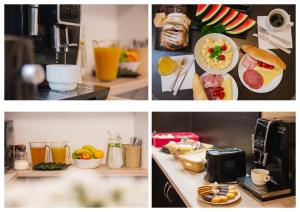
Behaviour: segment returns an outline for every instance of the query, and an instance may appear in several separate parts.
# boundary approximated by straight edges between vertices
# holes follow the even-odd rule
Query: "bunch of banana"
[[[104,153],[101,149],[97,149],[90,145],[86,145],[79,149],[75,150],[72,155],[72,158],[75,159],[83,159],[87,160],[92,159],[102,159],[104,157]]]

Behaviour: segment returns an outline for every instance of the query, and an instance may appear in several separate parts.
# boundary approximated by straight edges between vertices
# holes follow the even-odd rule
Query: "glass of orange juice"
[[[46,142],[30,142],[30,147],[32,163],[33,166],[43,162],[48,162],[49,160],[50,154],[49,152],[50,148],[47,144]],[[48,152],[47,150],[48,148]]]
[[[173,58],[166,56],[161,57],[158,61],[156,67],[159,74],[165,76],[170,74],[174,72],[177,67],[177,65],[176,61],[172,59]]]
[[[94,54],[95,60],[96,78],[102,81],[111,81],[117,78],[118,69],[120,56],[121,54],[121,48],[119,47],[119,43],[116,41],[108,40],[105,40],[101,41],[93,41]]]
[[[70,148],[67,142],[52,142],[51,145],[51,150],[52,162],[61,163],[66,163],[66,160],[67,158],[70,159]]]

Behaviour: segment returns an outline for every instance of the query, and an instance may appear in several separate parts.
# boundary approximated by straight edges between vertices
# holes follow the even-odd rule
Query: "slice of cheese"
[[[233,96],[232,87],[232,81],[231,77],[226,77],[223,81],[222,86],[224,89],[225,97],[224,95],[224,100],[232,100]]]
[[[283,71],[279,69],[276,68],[272,69],[272,70],[257,66],[256,67],[255,65],[254,70],[261,74],[264,80],[264,81],[263,85],[267,85],[271,82],[272,82],[275,77],[282,74]]]

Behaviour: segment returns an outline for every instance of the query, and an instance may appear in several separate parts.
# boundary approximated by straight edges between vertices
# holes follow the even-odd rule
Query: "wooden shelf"
[[[117,79],[110,82],[102,82],[94,77],[90,76],[87,75],[82,77],[82,84],[104,86],[110,87],[109,97],[110,96],[114,96],[133,91],[140,89],[145,88],[148,86],[148,78],[147,73],[142,73],[140,77],[134,78],[117,78]]]
[[[8,182],[15,179],[15,178],[26,177],[30,178],[41,177],[59,177],[63,175],[68,172],[75,172],[73,171],[83,172],[94,173],[100,176],[121,176],[140,177],[144,177],[148,176],[148,172],[147,169],[141,168],[127,168],[125,167],[117,169],[111,169],[106,166],[107,165],[102,165],[99,167],[95,169],[81,169],[73,165],[72,165],[65,170],[55,171],[39,171],[30,169],[28,170],[21,171],[11,170],[5,174],[5,181]]]

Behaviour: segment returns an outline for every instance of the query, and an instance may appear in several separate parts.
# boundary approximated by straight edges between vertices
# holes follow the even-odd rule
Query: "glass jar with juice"
[[[66,163],[70,158],[70,148],[67,142],[52,142],[51,145],[51,150],[52,162],[59,163]]]
[[[121,49],[116,41],[105,40],[103,41],[93,41],[94,54],[95,60],[95,66],[96,78],[102,81],[111,81],[117,78],[118,69],[120,56],[121,54]]]
[[[48,162],[50,157],[50,149],[49,144],[48,146],[46,142],[30,142],[30,150],[31,154],[32,166],[36,165],[43,162]]]

